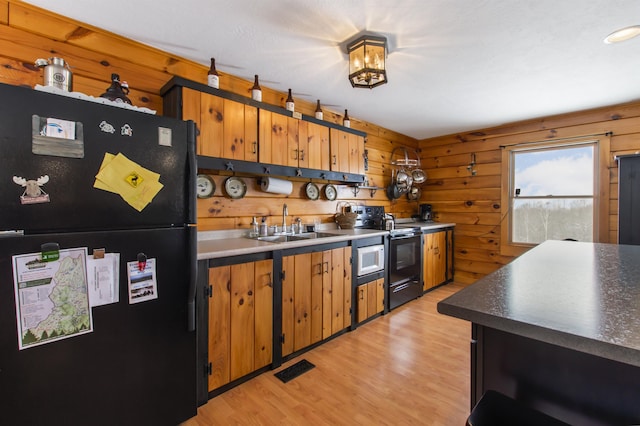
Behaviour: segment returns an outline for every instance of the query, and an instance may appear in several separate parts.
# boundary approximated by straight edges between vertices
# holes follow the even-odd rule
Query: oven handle
[[[403,290],[409,287],[410,287],[411,284],[410,283],[407,283],[400,285],[393,288],[393,293],[395,293]]]
[[[397,240],[401,240],[414,238],[418,238],[421,236],[418,234],[411,234],[413,235],[403,236],[392,236],[391,239],[392,241]]]

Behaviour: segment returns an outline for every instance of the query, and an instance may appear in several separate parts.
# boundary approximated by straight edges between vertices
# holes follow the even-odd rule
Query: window
[[[501,227],[502,254],[520,254],[515,250],[505,250],[505,246],[526,248],[549,239],[561,240],[566,239],[588,242],[603,241],[602,232],[608,232],[606,225],[608,219],[608,171],[600,140],[573,140],[569,142],[553,142],[521,144],[505,147],[503,154],[503,187],[502,205],[506,215]],[[604,144],[608,153],[608,136]],[[600,204],[601,197],[607,201]],[[606,175],[606,179],[602,179],[602,175]]]
[[[592,144],[541,149],[512,150],[512,183],[513,193],[510,205],[511,214],[511,241],[515,243],[540,243],[549,239],[564,239],[569,238],[581,241],[593,241],[593,223],[594,177],[595,171],[594,152],[595,146]]]

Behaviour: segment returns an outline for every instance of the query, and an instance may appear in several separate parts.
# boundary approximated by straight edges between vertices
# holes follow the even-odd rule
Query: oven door
[[[393,236],[390,238],[389,277],[390,284],[411,279],[420,280],[421,264],[421,239],[420,235],[403,235],[399,236]]]
[[[420,282],[421,264],[422,253],[421,252],[421,239],[420,235],[408,234],[410,235],[396,235],[390,237],[389,278],[388,297],[389,309],[392,310],[401,305],[409,301],[420,297],[422,293],[422,286]]]

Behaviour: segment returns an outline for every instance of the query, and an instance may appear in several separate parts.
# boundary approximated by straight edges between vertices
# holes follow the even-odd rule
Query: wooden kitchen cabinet
[[[163,115],[194,121],[198,129],[197,145],[198,165],[201,169],[216,170],[232,170],[239,173],[268,174],[275,176],[312,178],[362,184],[365,180],[364,156],[365,133],[329,122],[298,114],[293,114],[280,107],[256,101],[229,91],[215,89],[199,83],[175,76],[160,90],[163,97]]]
[[[322,251],[283,256],[282,303],[282,356],[286,356],[327,338],[351,326],[351,247],[346,246]]]
[[[359,174],[365,174],[363,157],[365,144],[364,137],[333,128],[330,131],[330,162],[331,171]]]
[[[381,278],[359,286],[358,286],[356,294],[357,302],[357,322],[361,322],[375,315],[384,311],[384,297],[385,293],[384,284],[384,278]]]
[[[423,243],[423,290],[426,291],[434,287],[453,279],[453,229],[445,230],[424,234]]]
[[[272,363],[273,298],[272,259],[209,268],[209,283],[211,290],[211,296],[209,300],[208,349],[211,374],[209,375],[208,386],[209,392]]]
[[[258,111],[255,107],[188,88],[182,88],[182,95],[183,108],[181,118],[185,120],[193,120],[201,133],[197,141],[197,154],[207,156],[249,161],[258,161]]]

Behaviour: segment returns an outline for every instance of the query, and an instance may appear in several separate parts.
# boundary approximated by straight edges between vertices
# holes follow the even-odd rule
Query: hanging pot
[[[422,170],[417,168],[411,171],[411,175],[413,179],[413,182],[417,184],[421,184],[425,182],[427,178],[427,177],[426,173]]]
[[[407,193],[407,199],[412,201],[419,200],[421,193],[421,191],[419,187],[412,186]]]
[[[401,194],[399,189],[397,185],[392,182],[388,187],[387,186],[386,193],[387,197],[391,200],[394,200],[399,198]]]

